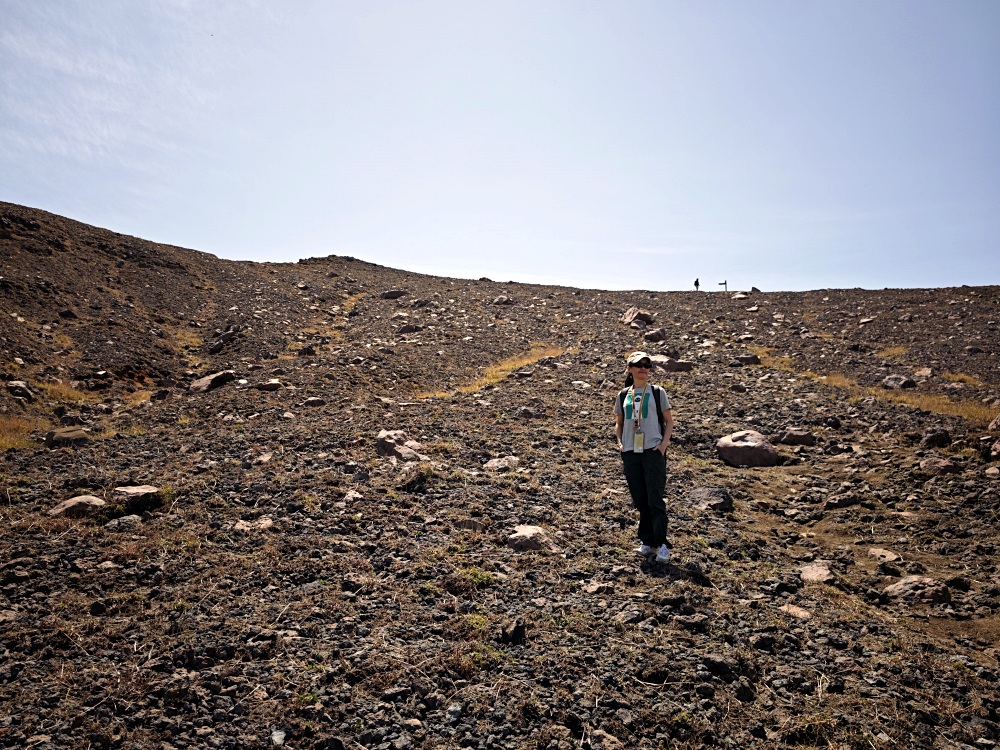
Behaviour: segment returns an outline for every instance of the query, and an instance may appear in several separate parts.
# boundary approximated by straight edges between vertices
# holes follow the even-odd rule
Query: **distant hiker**
[[[616,433],[625,476],[633,504],[639,512],[638,536],[641,542],[635,553],[645,557],[655,553],[657,562],[666,563],[670,560],[671,546],[667,538],[667,513],[663,498],[666,479],[666,463],[665,454],[669,444],[673,426],[672,408],[663,388],[649,383],[652,364],[650,356],[643,351],[635,351],[627,357],[625,388],[618,393],[614,407],[616,418]]]
[[[700,283],[698,278],[696,278],[694,282],[694,287],[696,291],[699,291]]]

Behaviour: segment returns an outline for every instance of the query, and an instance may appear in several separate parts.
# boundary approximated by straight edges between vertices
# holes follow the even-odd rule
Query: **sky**
[[[1000,284],[1000,3],[995,0],[625,0],[615,3],[586,0],[282,0],[0,0],[0,201],[28,205],[119,232],[241,260],[282,262],[337,253],[420,273],[608,289],[685,290],[698,278],[703,290],[922,287]]]

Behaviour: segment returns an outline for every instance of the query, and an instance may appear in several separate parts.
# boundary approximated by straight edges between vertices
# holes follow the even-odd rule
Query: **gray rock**
[[[484,464],[484,468],[489,471],[499,471],[515,469],[519,463],[519,459],[515,456],[511,455],[505,457],[492,459]]]
[[[992,420],[988,427],[988,431],[992,433],[1000,432],[1000,415]]]
[[[91,495],[80,495],[63,501],[48,511],[49,515],[54,517],[59,516],[64,516],[74,518],[80,518],[90,516],[106,506],[106,502],[102,499]]]
[[[256,384],[252,387],[260,391],[271,392],[279,390],[285,387],[281,381],[275,377],[265,382]]]
[[[637,307],[630,307],[621,316],[620,321],[626,325],[630,325],[637,322],[640,323],[642,328],[653,322],[654,318],[653,314],[647,310],[644,310]]]
[[[142,524],[142,520],[140,516],[136,515],[128,515],[113,519],[105,524],[105,528],[109,530],[120,531],[131,531],[139,528]]]
[[[735,358],[745,365],[758,365],[762,363],[758,355],[750,353],[748,354],[740,354]]]
[[[37,398],[30,389],[25,381],[9,381],[6,385],[7,390],[10,395],[16,398],[22,398],[29,402],[34,402]]]
[[[408,439],[406,433],[401,430],[381,430],[378,434],[376,441],[376,450],[379,456],[394,457],[404,461],[415,461],[430,460],[418,452],[424,448],[420,443]]]
[[[806,429],[797,427],[788,427],[776,437],[776,442],[781,444],[792,445],[800,445],[811,446],[815,445],[816,440],[814,435]]]
[[[665,373],[684,372],[689,372],[693,370],[694,366],[693,362],[685,360],[679,360],[669,357],[661,357],[655,354],[652,358],[655,369]]]
[[[235,379],[238,376],[234,370],[227,370],[214,373],[194,381],[189,387],[189,391],[193,393],[201,393],[209,391]]]
[[[646,332],[644,335],[644,340],[651,342],[661,342],[667,338],[667,334],[666,330],[662,328],[660,328]]]
[[[689,492],[688,499],[694,506],[702,510],[711,510],[719,512],[732,512],[734,507],[732,497],[728,491],[723,487],[711,486],[695,488]]]
[[[898,374],[894,374],[888,376],[882,380],[881,384],[883,388],[890,389],[899,389],[916,388],[916,382],[911,378],[907,376]]]
[[[310,397],[305,400],[302,404],[302,406],[307,407],[318,407],[323,406],[327,403],[324,399],[317,397]]]
[[[45,447],[52,448],[78,446],[88,443],[91,439],[88,433],[78,426],[57,428],[47,433],[45,437]]]
[[[944,427],[933,427],[925,431],[919,445],[925,448],[941,448],[946,447],[951,444],[952,440],[950,432]]]
[[[774,466],[779,463],[779,455],[773,445],[760,433],[752,430],[744,430],[730,434],[719,439],[716,444],[716,449],[719,456],[725,463],[734,466],[747,466],[751,467]]]
[[[492,305],[508,305],[513,304],[511,299],[505,295],[500,295],[493,299]]]
[[[400,298],[406,295],[408,293],[404,290],[400,289],[391,289],[385,291],[380,294],[381,298],[391,300]]]

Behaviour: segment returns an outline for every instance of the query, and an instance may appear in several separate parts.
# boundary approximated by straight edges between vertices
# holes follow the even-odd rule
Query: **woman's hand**
[[[664,439],[656,449],[663,455],[665,456],[667,448],[669,447],[669,439]]]

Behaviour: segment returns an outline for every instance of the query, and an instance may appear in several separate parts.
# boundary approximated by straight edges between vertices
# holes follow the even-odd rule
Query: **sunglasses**
[[[628,366],[636,368],[649,369],[651,368],[651,363],[647,361],[644,362],[634,363]]]

